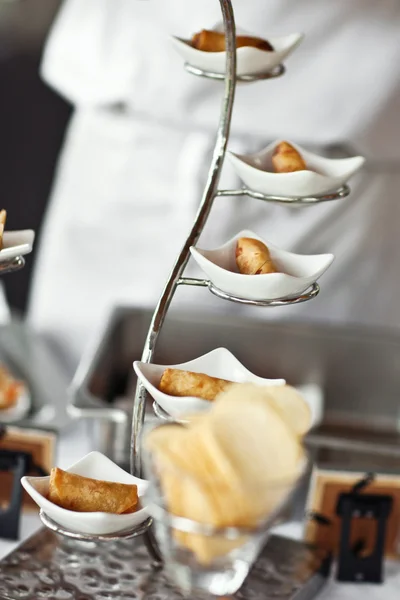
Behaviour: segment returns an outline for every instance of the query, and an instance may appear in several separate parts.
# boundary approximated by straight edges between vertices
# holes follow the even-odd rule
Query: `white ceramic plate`
[[[16,403],[14,406],[7,409],[0,409],[0,423],[13,423],[18,421],[22,419],[27,415],[30,410],[31,406],[31,397],[28,388],[24,385]]]
[[[251,382],[261,385],[280,385],[285,383],[283,379],[275,380],[265,379],[257,376],[246,369],[235,357],[231,352],[224,348],[219,348],[188,362],[175,365],[159,365],[143,363],[138,361],[134,362],[134,370],[148,392],[156,401],[171,417],[178,419],[185,414],[200,412],[208,410],[210,406],[210,402],[194,397],[175,397],[161,392],[158,388],[164,370],[168,367],[200,373],[238,383]]]
[[[227,154],[237,174],[249,189],[268,195],[301,198],[319,196],[339,189],[363,166],[365,159],[360,156],[342,159],[330,159],[319,156],[310,152],[293,142],[289,142],[301,154],[310,170],[287,173],[274,173],[272,165],[272,156],[276,146],[283,140],[277,140],[258,153],[246,155],[241,155],[229,152]]]
[[[32,477],[26,476],[21,479],[22,485],[47,516],[67,530],[84,534],[105,535],[114,533],[132,528],[142,523],[149,517],[145,507],[134,513],[120,515],[98,512],[90,512],[82,513],[64,509],[50,502],[46,497],[49,485],[49,477]],[[66,471],[83,476],[102,480],[137,485],[139,498],[143,496],[148,486],[148,482],[133,476],[126,472],[101,453],[97,452],[92,452],[70,467]]]
[[[24,230],[20,231],[5,231],[3,238],[3,248],[0,252],[0,262],[8,261],[20,256],[28,254],[32,251],[35,234],[34,230]]]
[[[272,300],[288,298],[301,294],[325,272],[334,259],[334,254],[312,255],[299,255],[282,250],[250,231],[245,230],[240,232],[222,246],[212,250],[205,250],[194,247],[190,248],[191,253],[196,262],[216,287],[227,293],[240,298],[251,300]],[[256,275],[246,275],[238,273],[235,258],[237,240],[242,237],[248,237],[257,239],[265,243],[269,249],[271,256],[277,267],[282,272]]]
[[[296,33],[285,36],[276,37],[266,35],[260,36],[237,29],[237,34],[252,35],[257,37],[261,37],[269,42],[275,50],[271,52],[267,52],[256,48],[244,47],[237,49],[237,76],[250,75],[270,72],[287,58],[297,47],[301,42],[304,36],[300,33]],[[185,61],[192,66],[205,71],[221,74],[225,74],[226,64],[226,52],[206,52],[195,49],[191,44],[191,40],[178,37],[171,37],[172,42],[176,50]],[[220,24],[212,28],[216,31],[223,31],[223,26]]]

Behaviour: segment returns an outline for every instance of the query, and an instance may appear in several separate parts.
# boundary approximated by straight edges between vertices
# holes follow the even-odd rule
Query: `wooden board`
[[[365,472],[353,472],[326,470],[315,467],[312,475],[307,507],[307,511],[314,511],[323,515],[332,520],[332,525],[328,526],[321,525],[312,521],[308,522],[306,528],[306,540],[337,555],[339,545],[341,525],[341,519],[336,514],[336,502],[341,493],[350,492],[353,486],[365,476]],[[377,475],[376,480],[365,489],[366,494],[392,495],[393,499],[393,506],[391,514],[387,522],[387,532],[385,548],[385,555],[389,558],[398,558],[398,550],[400,538],[400,475]],[[376,523],[374,519],[359,518],[352,521],[351,542],[353,543],[360,539],[364,539],[366,543],[365,554],[375,546]]]

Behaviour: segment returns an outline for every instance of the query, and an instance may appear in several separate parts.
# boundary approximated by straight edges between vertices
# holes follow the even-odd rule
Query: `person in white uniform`
[[[112,304],[123,303],[154,306],[193,220],[206,180],[219,116],[222,84],[188,75],[167,37],[171,34],[187,37],[222,20],[218,0],[84,0],[66,0],[53,26],[43,55],[42,74],[45,81],[76,107],[65,138],[39,252],[29,308],[28,321],[63,344],[72,361],[77,361],[89,336],[99,328]],[[398,226],[400,222],[399,182],[400,136],[400,3],[396,0],[339,0],[321,3],[316,0],[233,0],[237,25],[264,37],[301,31],[306,34],[305,40],[287,62],[287,75],[275,80],[238,86],[229,148],[241,152],[255,152],[274,139],[287,139],[325,151],[328,146],[345,143],[354,153],[366,155],[368,167],[353,181],[351,198],[302,209],[289,208],[244,198],[218,198],[201,241],[203,247],[215,247],[245,227],[286,249],[305,254],[333,252],[337,259],[321,280],[322,292],[317,299],[297,307],[257,310],[257,317],[369,324],[393,328],[400,325],[400,293]],[[200,290],[178,291],[177,304],[206,305],[224,311],[237,308]],[[223,187],[239,185],[228,164],[224,166]]]

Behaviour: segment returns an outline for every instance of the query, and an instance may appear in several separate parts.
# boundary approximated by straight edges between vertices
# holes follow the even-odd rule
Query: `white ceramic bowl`
[[[19,256],[26,255],[32,251],[35,234],[34,230],[24,230],[20,231],[5,231],[3,238],[3,248],[0,252],[0,262],[10,261]]]
[[[274,380],[266,379],[256,376],[245,368],[235,357],[231,352],[224,348],[219,348],[188,362],[175,365],[156,365],[135,361],[133,366],[138,377],[148,392],[161,407],[166,412],[173,418],[178,419],[184,415],[209,410],[210,402],[194,397],[174,397],[162,392],[157,388],[165,368],[173,368],[200,373],[238,383],[251,382],[261,385],[282,385],[286,382],[282,379]]]
[[[269,42],[273,47],[275,51],[267,52],[256,48],[248,47],[242,47],[237,49],[237,76],[253,75],[263,73],[268,73],[283,62],[297,47],[301,42],[304,36],[300,33],[295,33],[285,36],[276,37],[265,35],[255,37],[261,37]],[[171,37],[172,42],[176,50],[186,63],[201,70],[221,74],[225,74],[226,64],[226,52],[207,52],[198,50],[191,45],[191,40],[178,37]],[[223,25],[217,25],[213,29],[217,31],[223,31]],[[237,34],[251,35],[256,36],[241,30],[237,30]]]
[[[0,409],[0,423],[13,423],[18,421],[24,418],[28,413],[31,407],[31,396],[28,388],[24,385],[19,396],[15,405],[9,408],[5,409]]]
[[[331,159],[322,157],[310,152],[293,142],[289,142],[301,154],[310,170],[287,173],[274,173],[272,165],[272,156],[276,146],[283,140],[277,140],[258,153],[246,155],[241,155],[230,152],[227,155],[239,177],[249,189],[268,195],[299,198],[320,196],[339,189],[363,166],[365,159],[360,156],[342,159]]]
[[[251,300],[274,300],[288,298],[296,296],[308,289],[326,270],[334,259],[334,254],[312,255],[307,256],[295,254],[282,250],[250,231],[245,230],[240,232],[222,246],[212,250],[205,250],[194,247],[189,248],[193,258],[215,286],[221,290],[236,297]],[[235,255],[237,240],[242,237],[256,238],[266,244],[270,251],[271,256],[277,267],[282,272],[256,275],[245,275],[238,272],[235,259]]]
[[[99,535],[106,535],[129,529],[139,525],[149,517],[145,507],[132,514],[119,515],[100,512],[76,512],[62,508],[49,501],[46,497],[49,486],[49,477],[32,477],[26,476],[21,479],[22,485],[47,516],[67,530],[84,534]],[[133,476],[126,472],[101,453],[97,452],[92,452],[70,467],[66,471],[83,476],[102,480],[137,485],[139,498],[143,496],[148,486],[148,482]]]

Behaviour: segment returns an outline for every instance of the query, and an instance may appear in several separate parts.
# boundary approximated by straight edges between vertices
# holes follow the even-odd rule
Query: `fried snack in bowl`
[[[5,209],[1,209],[3,210],[0,210],[0,252],[3,248],[3,238],[5,227],[7,215],[7,213]]]
[[[301,436],[291,425],[285,411],[276,409],[274,397],[268,395],[268,388],[251,384],[234,384],[219,395],[209,411],[198,416],[191,415],[185,425],[168,424],[157,427],[145,436],[145,465],[150,482],[148,491],[150,495],[148,509],[155,521],[156,531],[165,560],[180,585],[189,578],[191,585],[199,585],[199,573],[207,574],[207,591],[218,595],[232,593],[239,587],[266,540],[271,525],[292,493],[307,464],[301,441]],[[241,578],[236,571],[239,563],[245,566]]]
[[[190,396],[200,398],[204,400],[211,401],[215,400],[216,396],[233,383],[225,380],[212,377],[202,373],[197,373],[171,368],[166,368],[162,376],[158,387],[160,391],[169,395],[181,397]]]
[[[0,411],[5,410],[11,408],[15,406],[21,394],[24,389],[24,385],[22,382],[15,379],[4,365],[0,365]]]
[[[194,34],[191,41],[191,45],[198,50],[205,52],[222,52],[226,51],[225,34],[214,30],[203,30],[195,34]],[[245,35],[238,35],[236,38],[236,48],[247,47],[252,47],[263,51],[270,52],[275,50],[269,42],[258,37]]]
[[[238,239],[237,241],[235,257],[237,266],[241,274],[253,275],[275,273],[278,271],[270,255],[268,247],[262,241],[252,238],[243,238]]]
[[[275,173],[289,173],[299,171],[308,170],[305,162],[301,155],[292,145],[285,141],[284,141],[277,145],[272,156],[272,162]]]
[[[101,512],[115,514],[128,514],[134,512],[138,506],[138,495],[137,486],[135,485],[103,481],[82,476],[67,472],[59,468],[53,468],[51,471],[49,485],[48,500],[65,509],[80,512]]]
[[[101,453],[92,451],[64,470],[54,469],[50,475],[45,477],[27,476],[22,477],[21,484],[34,501],[40,508],[42,513],[67,532],[71,532],[93,536],[101,536],[135,530],[150,518],[143,498],[148,486],[148,482],[127,472]]]

